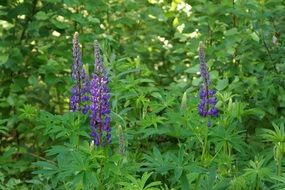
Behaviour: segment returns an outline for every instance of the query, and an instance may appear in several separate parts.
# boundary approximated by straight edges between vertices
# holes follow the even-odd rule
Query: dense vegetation
[[[100,189],[152,190],[157,189],[209,190],[228,189],[232,190],[285,189],[285,133],[284,129],[285,115],[285,0],[150,0],[146,1],[128,0],[0,0],[0,189],[6,190],[19,189],[23,190],[38,189]],[[71,77],[73,60],[72,53],[72,40],[75,32],[79,33],[79,41],[84,67],[88,75],[92,76],[94,68],[93,41],[98,40],[109,82],[108,87],[110,91],[111,144],[98,146],[92,141],[90,121],[90,111],[85,115],[78,111],[70,111],[69,100],[74,82]],[[218,117],[212,117],[208,128],[208,117],[201,116],[197,110],[200,100],[199,93],[203,80],[200,74],[199,42],[205,43],[205,54],[211,82],[209,87],[216,90]]]

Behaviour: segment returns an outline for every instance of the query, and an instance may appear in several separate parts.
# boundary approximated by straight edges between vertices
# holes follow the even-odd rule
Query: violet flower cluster
[[[94,42],[94,49],[95,65],[94,72],[92,77],[90,89],[91,99],[91,104],[90,108],[91,112],[91,117],[90,124],[92,127],[92,136],[96,145],[104,144],[103,137],[103,133],[105,133],[105,136],[108,143],[111,143],[111,138],[110,117],[109,100],[110,96],[108,86],[107,88],[108,78],[106,72],[103,66],[103,62],[102,58],[100,54],[100,50],[98,42]]]
[[[81,53],[78,41],[78,35],[77,31],[74,35],[73,40],[73,58],[74,62],[72,68],[72,78],[75,84],[74,85],[71,90],[70,105],[71,112],[72,111],[81,111],[85,114],[88,110],[87,100],[88,102],[89,83],[88,76],[87,76],[83,66]]]
[[[71,89],[70,106],[71,111],[82,111],[83,114],[90,113],[91,136],[94,142],[97,146],[106,144],[105,141],[107,141],[107,143],[111,143],[111,137],[109,100],[110,96],[109,90],[107,85],[108,79],[106,72],[103,66],[103,62],[102,58],[100,54],[100,50],[98,42],[94,42],[94,53],[95,59],[94,72],[90,81],[84,69],[79,45],[78,40],[78,33],[76,32],[73,38],[73,58],[74,62],[72,68],[72,78],[75,84]]]
[[[215,106],[217,102],[217,98],[215,96],[216,91],[211,89],[209,89],[210,84],[210,80],[209,73],[207,69],[207,67],[205,57],[204,45],[201,43],[200,42],[199,50],[200,70],[203,81],[202,88],[201,86],[200,93],[200,103],[198,106],[198,111],[200,115],[204,117],[208,116],[217,117],[218,115],[218,110]],[[208,127],[210,124],[211,123],[208,123]]]

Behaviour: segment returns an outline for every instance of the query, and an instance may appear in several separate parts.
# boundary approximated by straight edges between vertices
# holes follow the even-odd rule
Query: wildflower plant
[[[217,102],[217,98],[215,96],[216,91],[212,89],[210,89],[210,78],[206,63],[204,45],[203,43],[200,43],[199,48],[199,54],[200,66],[200,70],[203,81],[203,83],[200,90],[200,102],[198,106],[198,110],[199,114],[203,117],[217,117],[218,115],[218,110],[215,106]],[[210,127],[210,121],[208,121],[208,127]]]
[[[91,104],[90,108],[91,112],[90,118],[91,116],[90,124],[92,127],[92,131],[91,135],[96,145],[104,145],[105,143],[103,137],[105,133],[105,139],[107,143],[111,143],[111,138],[110,117],[109,100],[110,96],[109,89],[107,85],[109,81],[107,76],[106,71],[103,66],[103,61],[100,52],[99,44],[96,40],[94,43],[94,55],[95,59],[94,72],[92,76],[91,84],[90,88],[91,96]]]
[[[103,145],[111,143],[110,115],[109,102],[110,95],[109,90],[107,84],[109,80],[105,69],[103,65],[103,60],[100,53],[99,43],[96,40],[94,43],[94,55],[95,59],[94,70],[91,80],[89,82],[89,78],[84,69],[82,61],[82,57],[78,41],[78,33],[76,32],[73,38],[73,58],[74,62],[72,68],[72,78],[75,84],[71,89],[70,106],[71,111],[82,111],[83,114],[86,114],[90,109],[90,114],[91,136],[93,140],[96,145]]]
[[[204,128],[204,132],[202,144],[202,152],[201,159],[204,163],[204,165],[207,165],[209,147],[208,138],[208,129],[211,125],[210,121],[210,117],[217,117],[218,115],[218,111],[216,107],[215,106],[217,102],[217,100],[215,96],[215,90],[211,89],[210,88],[210,76],[207,68],[205,56],[205,49],[204,44],[200,42],[199,47],[200,72],[201,74],[202,80],[203,82],[200,91],[199,98],[200,96],[200,102],[198,106],[198,110],[199,114],[203,117],[208,118],[208,120],[207,127]],[[196,185],[200,184],[200,177],[199,175]]]
[[[74,112],[75,111],[81,111],[85,114],[88,110],[88,105],[87,105],[89,90],[89,81],[88,76],[85,71],[82,60],[82,57],[79,44],[78,41],[78,32],[75,32],[74,36],[73,37],[73,57],[72,74],[72,78],[75,84],[74,85],[71,90],[70,105],[70,110]]]

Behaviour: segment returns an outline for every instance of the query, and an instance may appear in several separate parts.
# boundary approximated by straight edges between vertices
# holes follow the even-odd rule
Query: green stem
[[[228,150],[227,140],[224,144],[224,152],[225,154],[229,151]]]
[[[69,134],[69,140],[71,144],[76,146],[77,148],[79,145],[79,138],[78,133],[75,132],[79,130],[77,129],[80,128],[81,118],[81,114],[77,114],[77,121],[75,121],[74,126],[73,124],[72,129]]]
[[[34,16],[37,12],[36,8],[38,3],[38,0],[33,0],[32,3],[32,7],[31,12],[29,16],[27,16],[27,18],[24,24],[23,29],[20,35],[19,45],[20,43],[20,46],[25,37],[27,29],[28,29],[29,23],[30,22],[31,22]],[[27,38],[26,39],[27,41]]]
[[[281,166],[282,158],[282,154],[277,160],[277,176],[280,176],[281,174]]]
[[[81,120],[81,114],[78,114],[78,118],[77,122],[78,122],[77,126],[80,126]]]
[[[208,153],[208,126],[206,126],[206,127],[205,131],[206,130],[205,134],[204,143],[202,140],[202,151],[201,160],[203,165],[206,165],[205,161],[207,160],[206,157]],[[196,182],[195,186],[195,190],[197,190],[199,187],[200,182],[202,174],[200,173]]]
[[[231,150],[232,150],[230,146],[228,144],[228,155],[231,156]]]
[[[229,155],[227,156],[231,156],[231,146],[230,148],[229,144],[227,140],[224,144],[224,153],[227,154]]]
[[[257,175],[256,180],[256,190],[259,190],[259,179]]]
[[[220,148],[215,154],[212,158],[210,162],[211,164],[212,162],[217,156],[219,154],[223,147],[220,147]]]
[[[197,181],[195,185],[195,186],[194,190],[198,190],[201,178],[201,175],[203,174],[199,174]]]
[[[203,143],[202,152],[201,160],[204,162],[206,160],[205,155],[206,157],[208,150],[207,152],[208,145],[207,147],[208,143],[208,127],[206,127],[206,131],[205,138]]]

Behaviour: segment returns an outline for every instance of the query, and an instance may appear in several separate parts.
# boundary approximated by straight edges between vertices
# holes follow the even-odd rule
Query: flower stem
[[[201,159],[203,163],[206,159],[206,157],[208,152],[207,148],[208,150],[208,127],[206,127],[205,137],[204,140],[202,150],[202,152]]]
[[[203,174],[199,174],[198,178],[195,185],[195,190],[198,190],[201,178],[201,175]]]

